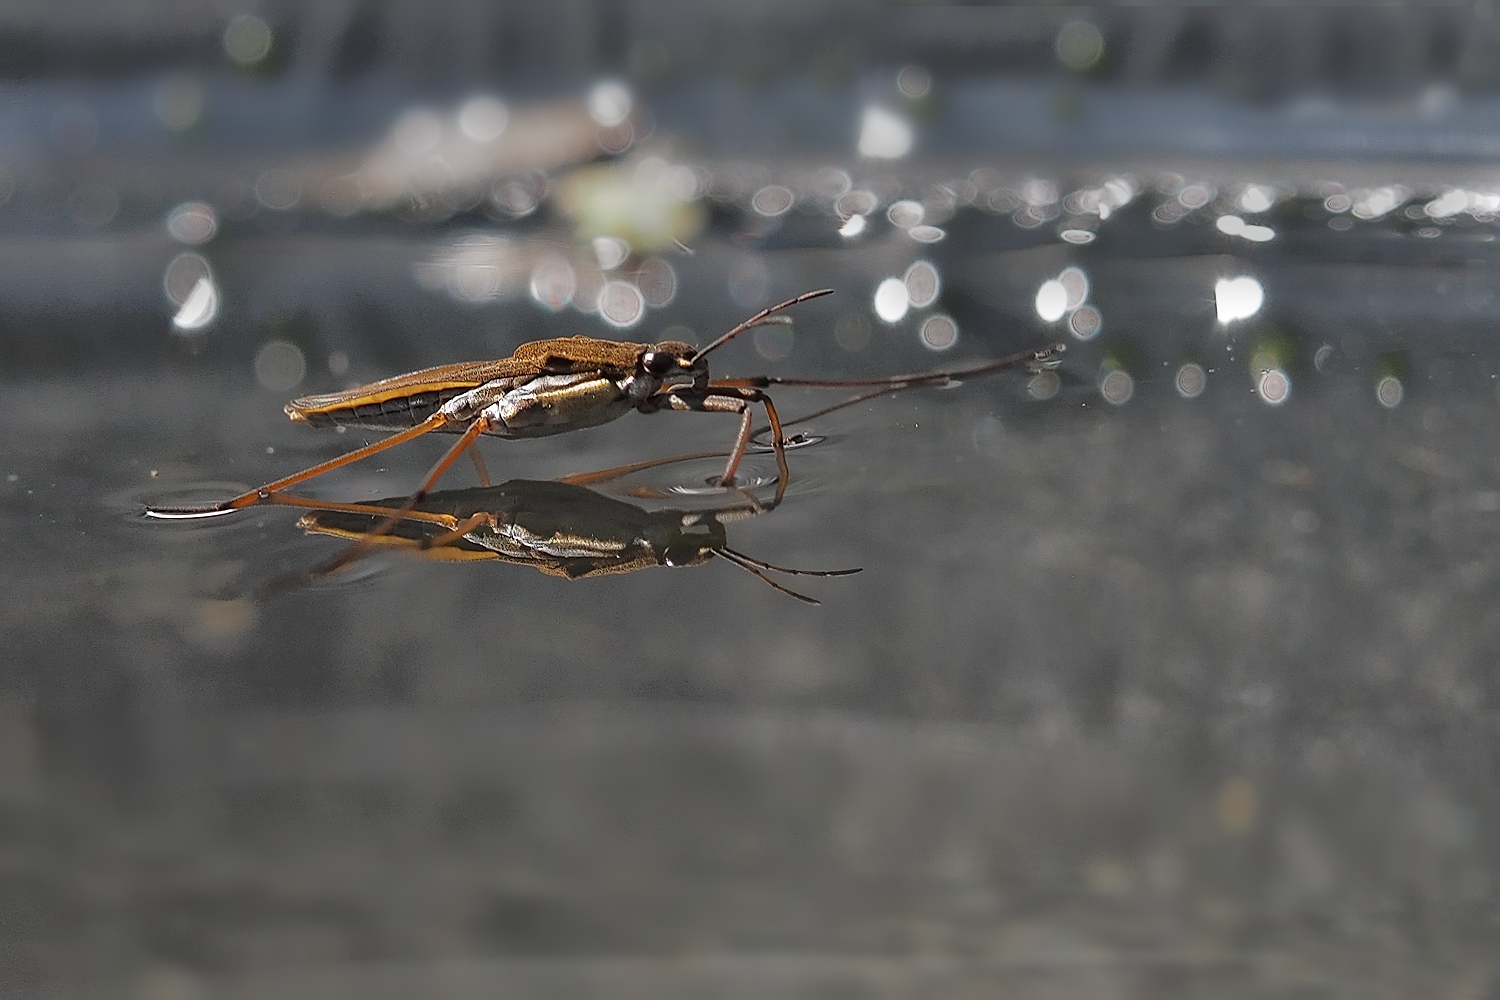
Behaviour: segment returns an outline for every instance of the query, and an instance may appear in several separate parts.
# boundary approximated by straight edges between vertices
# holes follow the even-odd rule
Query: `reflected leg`
[[[266,589],[267,593],[273,593],[329,575],[366,554],[379,538],[387,535],[423,501],[442,477],[479,436],[489,429],[491,423],[482,416],[473,421],[459,439],[432,468],[419,487],[400,507],[392,511],[361,540],[333,558],[305,572],[273,582]]]
[[[486,488],[492,485],[486,465],[479,450],[479,446],[477,440],[469,447],[468,452],[474,466],[481,486]]]

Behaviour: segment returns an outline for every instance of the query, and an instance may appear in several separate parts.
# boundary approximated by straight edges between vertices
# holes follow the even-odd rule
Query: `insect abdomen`
[[[398,430],[415,426],[432,415],[442,404],[466,390],[456,388],[393,397],[367,402],[350,401],[347,405],[316,408],[288,407],[289,415],[314,427],[323,428],[340,426],[382,430]]]

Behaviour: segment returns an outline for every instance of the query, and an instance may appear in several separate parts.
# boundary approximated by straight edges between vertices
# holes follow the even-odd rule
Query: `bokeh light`
[[[1328,195],[1324,200],[1323,205],[1326,211],[1335,214],[1347,212],[1351,210],[1353,202],[1349,195],[1341,192]]]
[[[207,328],[216,318],[219,311],[220,299],[218,290],[211,276],[207,275],[198,278],[186,295],[173,319],[173,326],[180,331],[197,331]]]
[[[163,275],[163,290],[168,300],[176,306],[183,306],[201,279],[212,279],[212,272],[208,261],[202,255],[192,252],[184,252],[174,257],[169,263]]]
[[[172,77],[158,85],[152,97],[152,110],[159,122],[170,131],[179,132],[192,128],[199,122],[203,111],[204,99],[202,86],[195,80],[187,77]]]
[[[597,309],[601,318],[614,327],[625,328],[635,325],[645,313],[646,305],[644,295],[633,283],[622,280],[609,280],[602,286],[597,299]]]
[[[1481,192],[1471,192],[1461,189],[1450,189],[1423,205],[1423,212],[1429,217],[1436,220],[1445,220],[1466,212],[1476,215],[1495,213],[1500,207],[1500,195]]]
[[[864,189],[848,191],[838,197],[834,204],[834,210],[841,218],[848,218],[857,215],[866,215],[873,211],[878,205],[878,199],[874,192]]]
[[[904,318],[908,311],[910,303],[906,284],[901,278],[886,278],[877,286],[873,298],[873,306],[877,316],[886,323],[893,324]]]
[[[445,286],[451,297],[456,301],[472,304],[487,302],[499,297],[502,287],[502,275],[499,267],[494,263],[478,259],[460,260],[451,261],[446,269]]]
[[[1214,290],[1218,322],[1225,324],[1252,317],[1260,311],[1264,301],[1264,291],[1259,281],[1252,277],[1244,276],[1231,279],[1222,279],[1216,282]]]
[[[1035,310],[1038,316],[1045,322],[1055,322],[1063,317],[1067,311],[1068,291],[1061,281],[1054,278],[1043,282],[1036,293]]]
[[[1026,389],[1028,396],[1032,399],[1038,401],[1048,400],[1056,396],[1061,388],[1061,378],[1056,372],[1049,370],[1034,374],[1027,384]]]
[[[223,49],[232,61],[243,67],[252,67],[264,61],[271,51],[273,44],[273,33],[268,23],[258,15],[246,13],[234,17],[226,27],[223,37]]]
[[[834,201],[852,189],[853,181],[849,172],[843,168],[829,164],[821,167],[797,183],[801,195],[815,200]]]
[[[887,210],[887,217],[892,224],[898,228],[907,229],[920,224],[924,221],[925,210],[922,204],[916,201],[907,199],[894,202]]]
[[[1058,275],[1057,280],[1065,290],[1064,310],[1076,310],[1087,300],[1090,288],[1087,276],[1081,268],[1074,266],[1065,267]]]
[[[777,217],[787,212],[795,202],[794,191],[783,185],[767,185],[757,190],[751,198],[751,207],[758,214],[768,217]]]
[[[1082,72],[1096,66],[1104,55],[1105,39],[1099,28],[1090,22],[1077,19],[1064,25],[1056,38],[1055,49],[1059,61],[1070,70]]]
[[[1152,211],[1152,221],[1160,225],[1174,225],[1182,220],[1188,212],[1176,200],[1163,202]]]
[[[257,381],[268,390],[280,393],[288,392],[301,384],[306,372],[306,362],[302,350],[294,344],[283,340],[272,340],[262,346],[254,358],[254,371]]]
[[[1214,187],[1201,183],[1193,183],[1183,187],[1177,196],[1177,200],[1182,207],[1189,210],[1195,210],[1208,204],[1216,193]]]
[[[633,107],[633,99],[628,87],[617,81],[603,81],[594,86],[589,95],[587,103],[590,116],[600,125],[611,128],[624,124],[629,117]]]
[[[915,99],[926,96],[932,87],[932,78],[926,69],[915,65],[908,65],[898,72],[896,82],[898,90],[906,97]]]
[[[1136,185],[1129,177],[1118,176],[1110,178],[1098,187],[1084,188],[1072,192],[1062,199],[1063,209],[1075,216],[1097,216],[1101,221],[1106,220],[1117,210],[1130,203],[1136,196]]]
[[[948,315],[934,315],[924,321],[919,330],[919,338],[924,347],[934,351],[945,351],[951,348],[957,343],[959,332],[956,322]]]
[[[254,189],[256,200],[265,208],[275,211],[287,211],[294,208],[299,204],[302,194],[302,186],[297,174],[286,168],[273,168],[260,173],[255,182]]]
[[[1074,311],[1068,319],[1069,330],[1078,340],[1090,340],[1097,336],[1102,329],[1102,315],[1096,307],[1089,305],[1083,305]]]
[[[1357,218],[1368,221],[1383,217],[1403,205],[1411,196],[1411,190],[1401,185],[1388,185],[1372,189],[1357,189],[1349,193],[1352,200],[1350,212]]]
[[[576,276],[572,265],[564,258],[558,255],[547,255],[537,261],[532,270],[529,283],[529,294],[534,301],[550,311],[557,311],[565,307],[572,300],[576,286]]]
[[[1218,218],[1215,224],[1217,229],[1226,235],[1237,236],[1252,242],[1267,242],[1274,238],[1275,234],[1274,230],[1267,226],[1248,224],[1240,217],[1236,215],[1225,215]]]
[[[912,264],[907,270],[903,278],[910,306],[919,309],[928,307],[938,300],[941,289],[941,279],[935,266],[928,261],[920,260]]]
[[[516,179],[510,179],[493,184],[490,194],[490,204],[503,216],[510,219],[519,219],[531,215],[540,206],[542,193],[533,186]]]
[[[509,113],[505,104],[497,98],[489,95],[478,95],[466,101],[458,110],[457,123],[462,134],[475,141],[486,143],[493,142],[502,135],[509,121]]]
[[[768,362],[779,362],[785,360],[793,351],[795,340],[795,330],[790,324],[772,324],[757,327],[753,330],[752,341],[757,354]]]
[[[1256,392],[1267,405],[1277,406],[1285,402],[1289,398],[1291,390],[1291,381],[1289,375],[1283,370],[1279,368],[1271,368],[1261,373],[1256,382]]]
[[[1394,375],[1385,375],[1376,383],[1375,392],[1377,400],[1381,406],[1387,409],[1394,409],[1402,403],[1404,396],[1404,387],[1400,379]]]
[[[1032,177],[1023,182],[1019,192],[1022,200],[1029,206],[1038,207],[1048,206],[1056,204],[1059,199],[1059,194],[1057,184],[1049,179]]]
[[[630,256],[632,251],[629,242],[617,236],[601,236],[593,238],[592,246],[598,266],[604,271],[611,271],[621,266]]]
[[[658,257],[651,257],[643,261],[634,278],[636,284],[645,300],[647,306],[651,308],[661,308],[671,303],[675,297],[678,289],[678,280],[675,268],[667,261]]]
[[[1188,362],[1179,367],[1174,380],[1175,388],[1181,397],[1187,399],[1195,399],[1203,393],[1207,386],[1207,373],[1203,367],[1193,362]]]
[[[169,233],[176,241],[189,245],[200,245],[212,239],[217,231],[218,224],[217,215],[212,206],[206,203],[193,201],[177,205],[168,214],[166,224]]]
[[[1130,374],[1121,368],[1110,368],[1102,377],[1099,384],[1101,396],[1112,405],[1121,406],[1130,401],[1134,394],[1135,386],[1134,380]]]
[[[1239,210],[1247,214],[1257,214],[1265,212],[1272,208],[1276,199],[1276,193],[1275,189],[1263,185],[1249,184],[1241,192],[1236,203]]]
[[[903,157],[910,151],[914,140],[912,127],[904,118],[884,108],[873,105],[867,107],[863,113],[858,144],[859,155],[871,158],[893,159]]]

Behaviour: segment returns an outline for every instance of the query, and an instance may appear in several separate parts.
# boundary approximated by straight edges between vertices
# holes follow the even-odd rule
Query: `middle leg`
[[[687,411],[733,413],[741,416],[741,424],[721,478],[721,485],[732,486],[738,468],[750,440],[752,425],[749,405],[759,402],[765,409],[773,434],[772,444],[778,471],[776,502],[780,503],[789,479],[789,470],[785,456],[782,425],[771,398],[758,388],[735,386],[710,386],[704,388],[680,387],[669,390],[657,397],[658,403],[675,410]]]

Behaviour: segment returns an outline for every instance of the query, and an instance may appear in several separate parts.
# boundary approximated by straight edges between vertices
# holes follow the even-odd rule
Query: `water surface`
[[[1322,995],[1382,982],[1408,993],[1490,981],[1497,909],[1496,542],[1500,540],[1494,198],[1457,169],[1294,168],[1167,163],[1057,172],[983,161],[903,167],[769,161],[741,179],[729,161],[701,159],[711,216],[689,249],[658,251],[676,290],[624,329],[573,308],[549,311],[526,288],[572,235],[545,219],[507,227],[471,215],[428,229],[381,218],[348,225],[263,211],[206,246],[223,311],[203,332],[174,332],[159,289],[179,246],[153,223],[90,236],[13,232],[0,254],[45,285],[8,284],[2,488],[5,667],[0,694],[1,979],[9,989],[169,995],[687,995],[744,990],[810,997],[992,989],[1096,995],[1303,990]],[[823,442],[791,453],[793,480],[780,508],[727,525],[735,549],[787,567],[864,567],[857,577],[787,581],[823,604],[803,606],[722,560],[573,582],[501,563],[449,564],[378,555],[332,581],[263,599],[256,589],[339,550],[295,527],[299,512],[266,507],[203,523],[152,523],[144,505],[225,498],[365,441],[291,425],[285,399],[461,358],[497,357],[543,335],[709,339],[763,305],[817,286],[838,292],[714,355],[718,373],[859,377],[969,363],[1060,339],[1070,347],[1062,367],[877,399],[812,422]],[[730,443],[732,417],[634,413],[607,427],[553,439],[484,444],[495,479],[541,479]],[[351,501],[399,495],[416,483],[443,445],[425,440],[306,485],[308,495]],[[844,236],[839,197],[871,191],[865,232]],[[699,463],[653,474],[655,485],[699,489],[711,469]],[[783,414],[807,413],[830,396],[778,390]]]

